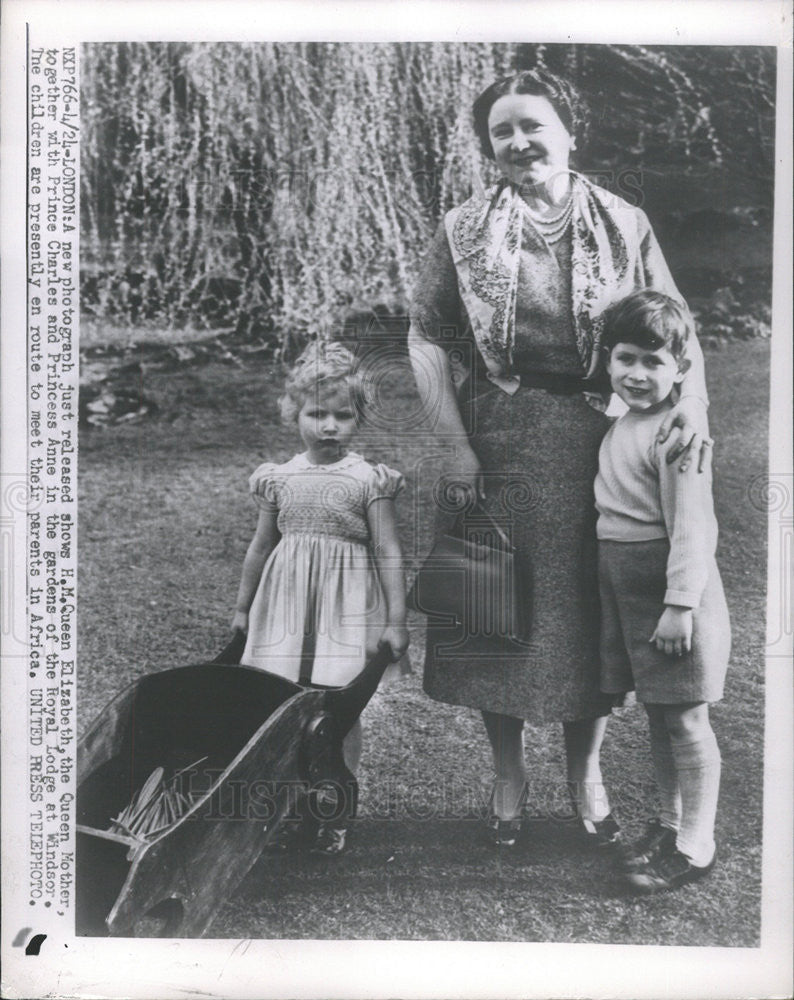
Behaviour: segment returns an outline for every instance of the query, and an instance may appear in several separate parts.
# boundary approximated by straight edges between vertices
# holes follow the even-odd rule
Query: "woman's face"
[[[488,119],[488,129],[496,163],[506,178],[516,185],[549,186],[556,176],[564,175],[567,181],[569,154],[575,146],[575,140],[567,130],[548,99],[540,95],[508,94],[497,99],[491,108]]]

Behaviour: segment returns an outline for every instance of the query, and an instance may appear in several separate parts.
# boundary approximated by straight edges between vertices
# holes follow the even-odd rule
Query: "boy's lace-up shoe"
[[[619,866],[621,871],[628,873],[639,870],[657,857],[666,855],[675,850],[676,842],[676,831],[663,825],[658,819],[651,819],[647,824],[645,833],[640,839],[629,845],[625,845],[619,853]]]
[[[708,875],[715,866],[716,854],[707,866],[694,866],[687,857],[676,849],[663,856],[657,856],[640,869],[625,876],[629,885],[636,894],[648,895],[673,890],[683,885],[695,882]]]

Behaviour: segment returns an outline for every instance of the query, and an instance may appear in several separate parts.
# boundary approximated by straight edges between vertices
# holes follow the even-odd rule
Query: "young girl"
[[[634,688],[649,717],[651,754],[662,807],[642,839],[626,851],[623,867],[628,884],[641,894],[673,889],[706,876],[715,864],[714,826],[720,779],[720,752],[709,721],[708,703],[721,699],[730,646],[730,623],[715,556],[717,526],[713,509],[710,468],[700,471],[693,465],[683,472],[668,462],[657,437],[687,368],[686,342],[692,331],[691,317],[673,298],[646,289],[621,300],[607,315],[602,342],[612,387],[629,409],[609,430],[601,446],[595,489],[602,617],[601,649],[603,690],[614,694]]]
[[[283,464],[264,463],[255,470],[249,484],[260,509],[256,531],[246,553],[232,627],[248,633],[242,662],[297,681],[325,686],[345,686],[354,679],[377,648],[386,645],[394,662],[403,656],[408,646],[403,569],[393,500],[403,486],[403,476],[384,465],[373,466],[348,448],[366,408],[366,388],[355,369],[353,355],[339,344],[310,343],[288,377],[280,404],[283,422],[296,424],[306,450]],[[321,823],[315,850],[328,854],[339,854],[345,847],[346,829]],[[345,740],[345,760],[354,771],[360,755],[361,728],[358,721]]]

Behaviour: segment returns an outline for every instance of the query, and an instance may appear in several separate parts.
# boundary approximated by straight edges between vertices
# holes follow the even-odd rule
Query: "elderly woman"
[[[602,313],[612,303],[636,289],[650,286],[680,299],[645,213],[569,169],[581,121],[577,95],[566,81],[538,68],[499,80],[487,88],[473,104],[474,125],[484,155],[495,162],[502,175],[499,184],[448,212],[434,239],[415,292],[408,345],[420,395],[435,421],[434,434],[454,455],[444,473],[504,527],[531,574],[531,631],[526,642],[496,641],[471,632],[451,637],[447,629],[429,627],[424,678],[425,692],[438,701],[480,709],[493,752],[496,780],[490,806],[489,829],[493,843],[509,847],[516,841],[527,790],[523,736],[524,719],[534,724],[563,723],[569,787],[583,831],[593,844],[608,844],[620,837],[601,779],[599,753],[612,703],[599,689],[599,617],[593,489],[599,444],[608,426],[598,355]],[[691,367],[682,384],[680,396],[660,434],[671,443],[667,458],[685,467],[707,434],[707,402],[701,350],[695,339],[689,349]]]

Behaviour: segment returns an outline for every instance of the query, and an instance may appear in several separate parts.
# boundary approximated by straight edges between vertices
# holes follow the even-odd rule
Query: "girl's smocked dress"
[[[386,626],[386,606],[370,545],[367,508],[377,498],[394,498],[404,486],[401,474],[381,464],[374,466],[353,452],[329,465],[313,465],[304,453],[281,465],[265,463],[252,476],[251,483],[265,481],[265,496],[256,500],[263,508],[276,512],[281,538],[266,563],[249,614],[249,630],[242,662],[293,680],[328,686],[344,686],[359,674]]]

